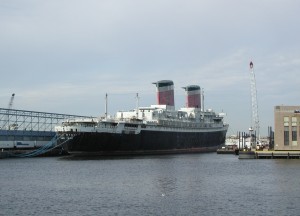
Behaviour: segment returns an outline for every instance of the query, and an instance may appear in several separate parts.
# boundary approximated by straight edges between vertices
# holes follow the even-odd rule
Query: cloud
[[[104,108],[104,94],[110,94],[110,111],[135,107],[135,92],[140,94],[141,104],[146,106],[155,102],[155,87],[150,83],[164,79],[174,80],[177,106],[184,106],[184,92],[181,87],[191,84],[200,85],[205,91],[205,104],[209,107],[228,112],[231,125],[235,128],[248,129],[250,98],[249,61],[254,60],[258,94],[259,108],[262,112],[262,125],[273,123],[273,105],[277,103],[297,104],[299,88],[298,70],[300,65],[299,43],[300,31],[298,25],[299,15],[298,10],[300,3],[294,0],[282,1],[256,0],[243,2],[232,0],[222,2],[193,0],[186,2],[178,0],[169,1],[105,0],[101,1],[93,0],[82,1],[78,0],[26,1],[15,0],[0,2],[0,76],[0,107],[6,107],[11,93],[16,93],[15,108],[88,115],[101,113]]]

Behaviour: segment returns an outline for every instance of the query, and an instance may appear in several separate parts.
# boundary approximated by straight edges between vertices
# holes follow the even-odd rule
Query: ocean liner
[[[107,108],[105,116],[100,118],[80,119],[73,119],[65,120],[62,124],[55,127],[57,134],[66,134],[73,137],[68,143],[67,146],[69,153],[74,154],[111,155],[130,155],[153,154],[164,154],[187,153],[208,152],[215,151],[219,146],[224,144],[228,125],[223,122],[224,115],[216,113],[210,109],[204,111],[202,105],[201,88],[197,85],[191,85],[184,87],[186,94],[186,107],[175,111],[174,102],[174,85],[172,80],[162,80],[155,83],[157,91],[157,104],[149,107],[137,107],[130,111],[118,111],[114,117],[107,116]]]

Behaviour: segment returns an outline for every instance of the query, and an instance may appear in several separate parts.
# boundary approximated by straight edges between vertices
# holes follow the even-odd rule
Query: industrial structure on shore
[[[45,146],[51,142],[51,147],[56,144],[55,142],[56,138],[56,134],[54,130],[54,127],[59,124],[65,119],[74,118],[86,118],[86,116],[52,113],[42,112],[23,110],[11,109],[14,93],[10,101],[10,106],[7,108],[0,108],[0,149],[5,150],[20,150],[37,149]]]
[[[300,151],[300,141],[299,143],[300,137],[300,106],[275,106],[274,111],[275,136],[275,144],[274,149],[277,150],[295,150]]]

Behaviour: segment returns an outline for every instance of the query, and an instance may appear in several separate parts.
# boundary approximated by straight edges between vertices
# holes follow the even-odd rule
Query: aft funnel
[[[200,86],[196,85],[190,85],[186,87],[182,87],[185,89],[186,93],[186,107],[189,108],[201,108],[201,91]]]
[[[162,80],[160,81],[152,83],[156,85],[157,95],[157,104],[160,105],[165,105],[169,106],[174,107],[174,86],[173,81],[169,80]]]

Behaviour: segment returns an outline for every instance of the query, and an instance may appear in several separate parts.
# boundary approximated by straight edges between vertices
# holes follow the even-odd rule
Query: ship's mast
[[[201,103],[202,107],[201,105],[201,111],[204,112],[205,111],[204,108],[204,90],[202,87],[201,92],[201,99],[202,105]]]
[[[136,117],[138,120],[139,108],[139,96],[137,92],[136,94]]]
[[[260,129],[259,122],[258,110],[257,95],[256,82],[255,78],[253,62],[251,60],[249,67],[250,65],[250,77],[251,93],[251,97],[252,113],[252,117],[251,126],[249,130],[252,131],[260,140],[260,136],[259,129]]]
[[[108,100],[108,96],[106,92],[105,97],[105,120],[107,120],[108,113],[107,112]]]

